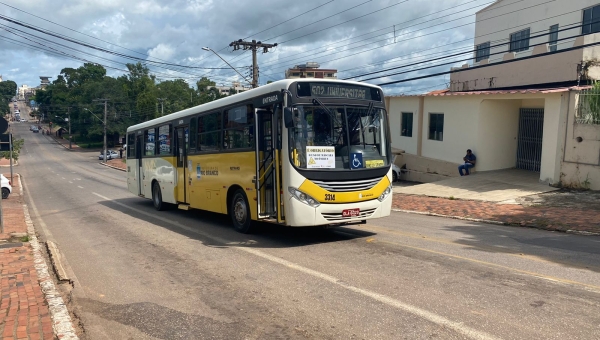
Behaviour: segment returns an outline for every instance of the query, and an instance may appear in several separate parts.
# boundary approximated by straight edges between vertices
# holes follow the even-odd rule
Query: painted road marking
[[[355,293],[363,295],[377,301],[415,315],[431,322],[451,329],[470,338],[475,339],[488,340],[501,339],[491,335],[464,325],[462,322],[456,322],[439,315],[382,294],[356,287],[332,276],[298,265],[294,263],[266,253],[256,249],[232,246],[231,248],[249,253],[267,260],[280,264],[289,268],[315,277],[339,286]],[[191,232],[198,234],[223,244],[230,244],[231,242],[218,237],[201,232],[179,223],[126,205],[94,192],[91,192],[96,196],[143,215],[151,217],[185,230]]]
[[[71,181],[68,182],[71,184],[73,184],[73,182]]]
[[[81,186],[77,186],[79,187],[78,188],[83,189],[85,188]]]

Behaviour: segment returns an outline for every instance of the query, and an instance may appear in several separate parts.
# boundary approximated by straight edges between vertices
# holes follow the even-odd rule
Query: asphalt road
[[[14,125],[16,134],[27,138],[17,171],[23,174],[26,194],[35,225],[42,239],[56,242],[65,258],[67,269],[74,281],[72,308],[80,319],[88,339],[600,339],[600,238],[562,234],[536,230],[471,223],[455,220],[397,213],[364,226],[328,229],[294,229],[262,224],[254,235],[243,235],[231,230],[228,217],[196,211],[154,211],[151,201],[135,197],[126,190],[125,173],[98,165],[97,153],[71,152],[54,143],[46,136],[29,132],[27,123]]]

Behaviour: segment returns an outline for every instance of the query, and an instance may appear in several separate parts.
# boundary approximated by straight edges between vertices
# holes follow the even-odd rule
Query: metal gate
[[[543,132],[544,109],[520,109],[519,123],[518,140],[517,161],[516,168],[532,171],[539,172],[541,167],[542,142]]]

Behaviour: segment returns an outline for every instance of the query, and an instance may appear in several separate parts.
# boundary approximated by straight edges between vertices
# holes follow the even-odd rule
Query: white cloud
[[[208,67],[224,67],[223,62],[211,53],[200,49],[204,46],[211,47],[246,75],[251,61],[251,54],[232,50],[227,46],[234,40],[245,38],[281,44],[267,54],[258,53],[261,81],[283,79],[285,69],[294,65],[310,61],[319,62],[323,68],[337,68],[340,78],[375,71],[387,66],[394,67],[429,58],[428,54],[471,45],[466,43],[435,47],[471,38],[473,34],[473,26],[453,27],[474,21],[474,16],[434,27],[429,26],[466,15],[475,13],[476,9],[453,15],[451,14],[490,1],[483,0],[467,4],[467,0],[412,0],[371,15],[359,17],[398,2],[397,0],[376,0],[343,13],[328,17],[364,2],[364,0],[348,0],[332,2],[306,14],[301,14],[328,1],[287,2],[278,0],[233,0],[223,1],[201,0],[145,0],[132,2],[128,0],[2,0],[7,4],[67,27],[62,27],[0,4],[0,14],[85,43],[144,60],[159,59],[179,64]],[[2,31],[0,36],[17,40],[19,44],[0,38],[0,74],[10,74],[18,84],[38,85],[40,75],[56,76],[63,67],[79,67],[84,61],[72,59],[76,57],[119,69],[125,69],[124,63],[136,61],[57,39],[1,20],[0,23],[32,33],[41,38],[30,38],[67,54],[60,56],[47,51],[37,50],[26,44],[49,49]],[[240,77],[230,69],[216,70],[185,69],[181,72],[155,67],[150,68],[160,77],[180,77],[193,80],[205,75],[212,78],[218,83],[229,82]],[[401,91],[443,83],[443,77],[386,88],[386,92]],[[107,69],[109,75],[121,75],[122,71]],[[398,75],[371,81],[396,80]],[[396,25],[396,43],[394,43],[393,25]],[[58,42],[64,46],[54,45],[47,40]],[[435,70],[419,72],[425,75]]]
[[[148,53],[149,57],[152,59],[168,60],[172,58],[175,53],[175,51],[170,45],[160,43],[162,44],[160,44],[154,48],[149,50]]]

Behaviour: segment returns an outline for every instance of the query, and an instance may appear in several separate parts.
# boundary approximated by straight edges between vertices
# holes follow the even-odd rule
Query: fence
[[[581,124],[596,124],[600,125],[600,83],[596,83],[592,88],[580,91],[579,96],[576,112],[576,123]]]

